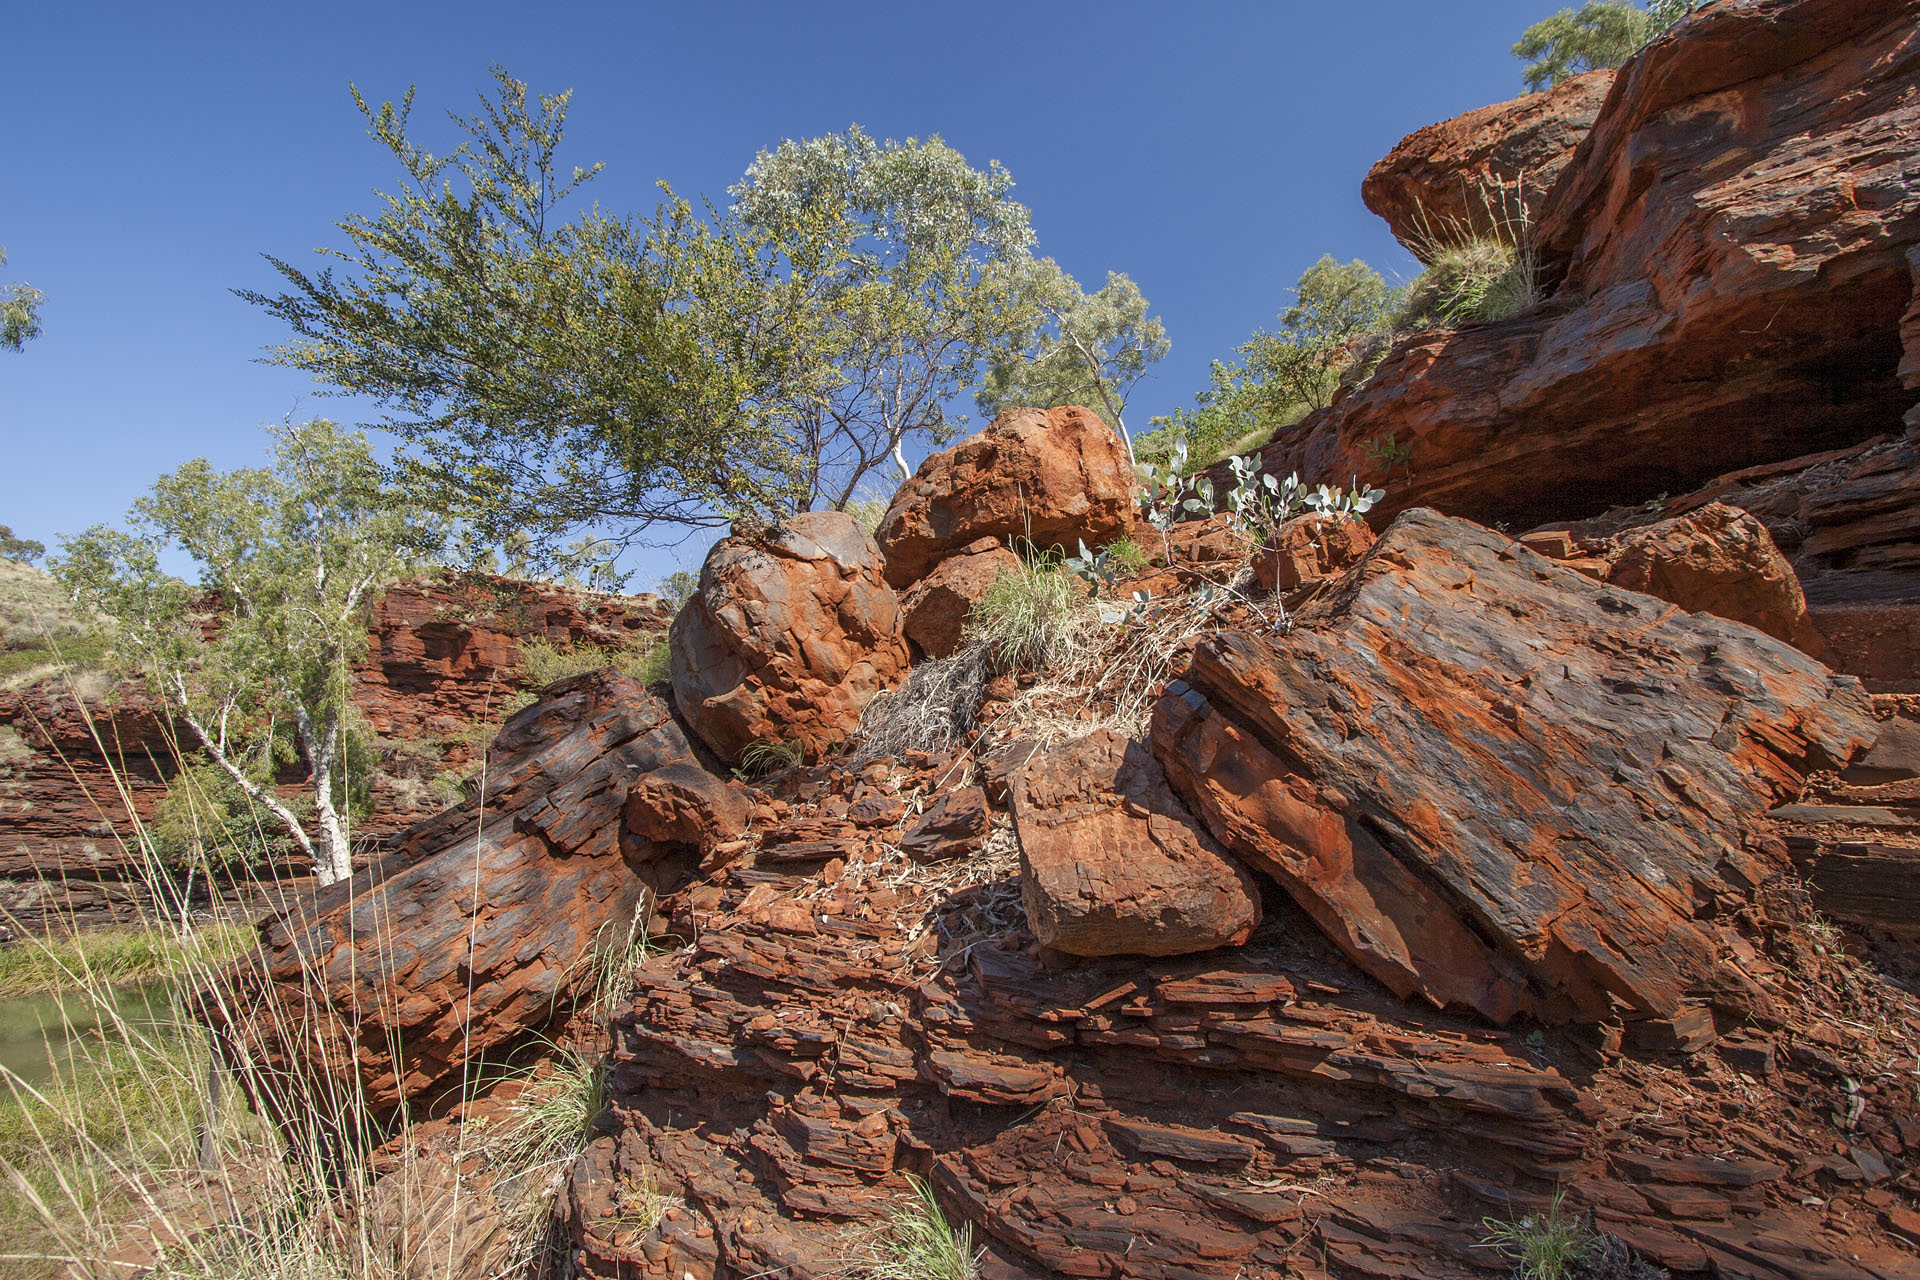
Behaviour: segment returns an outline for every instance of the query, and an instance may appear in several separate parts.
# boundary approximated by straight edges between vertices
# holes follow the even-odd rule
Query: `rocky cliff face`
[[[370,843],[388,838],[441,805],[427,785],[439,770],[462,767],[486,739],[475,728],[502,720],[513,700],[525,695],[522,645],[540,640],[564,650],[586,646],[615,650],[665,638],[668,612],[654,597],[604,597],[494,578],[396,585],[374,608],[367,656],[356,673],[355,700],[375,735],[388,743],[374,781],[374,809],[357,821],[357,832]],[[142,690],[89,674],[76,680],[48,679],[0,690],[0,908],[31,924],[76,919],[84,925],[138,917],[145,904],[139,858],[126,844],[131,821],[149,824],[178,767],[177,729]]]
[[[1286,432],[1266,451],[1269,469],[1335,479],[1377,471],[1368,446],[1390,435],[1413,451],[1380,516],[1422,504],[1474,519],[1532,524],[1687,490],[1725,472],[1853,444],[1898,428],[1918,391],[1901,323],[1916,289],[1910,252],[1920,237],[1920,180],[1910,163],[1920,110],[1911,88],[1920,72],[1919,6],[1882,0],[1740,0],[1712,5],[1624,66],[1533,217],[1547,302],[1506,321],[1417,336],[1394,349],[1368,384]],[[1436,166],[1472,149],[1423,130],[1402,146],[1431,145]],[[1498,135],[1533,103],[1524,98],[1477,125]],[[1421,189],[1449,189],[1438,175]]]

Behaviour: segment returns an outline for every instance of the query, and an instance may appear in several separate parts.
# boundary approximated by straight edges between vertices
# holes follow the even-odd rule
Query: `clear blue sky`
[[[6,21],[8,108],[0,128],[0,278],[44,289],[44,338],[0,357],[0,522],[44,542],[118,516],[159,474],[196,455],[228,468],[263,460],[262,421],[295,416],[372,417],[349,402],[318,398],[305,375],[254,361],[283,332],[229,289],[277,287],[262,252],[301,262],[391,177],[390,158],[366,137],[346,90],[351,80],[376,102],[419,85],[415,119],[444,141],[442,108],[471,109],[496,60],[541,92],[572,88],[571,160],[607,165],[592,194],[612,210],[651,210],[659,177],[683,193],[722,196],[759,148],[860,123],[877,136],[942,135],[975,163],[1004,162],[1032,211],[1040,248],[1092,287],[1112,268],[1132,274],[1166,324],[1174,349],[1135,395],[1130,420],[1168,411],[1205,384],[1207,365],[1275,316],[1298,274],[1324,251],[1409,275],[1412,262],[1360,202],[1358,186],[1369,166],[1410,130],[1520,91],[1520,66],[1507,50],[1524,26],[1559,7],[1555,0],[1178,3],[748,3],[549,5],[353,3],[211,5],[15,3]],[[686,548],[638,559],[636,588],[700,552]]]

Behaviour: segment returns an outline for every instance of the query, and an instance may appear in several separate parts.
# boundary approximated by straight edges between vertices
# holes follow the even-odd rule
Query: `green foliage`
[[[41,336],[42,328],[38,311],[45,297],[42,292],[23,283],[0,285],[0,350],[22,351],[26,342]],[[0,247],[0,267],[5,266],[6,256],[4,249]],[[13,553],[0,550],[0,554],[9,555]]]
[[[938,139],[877,142],[858,128],[760,152],[722,210],[667,194],[651,217],[617,216],[593,207],[564,218],[564,205],[599,171],[559,163],[569,95],[533,96],[500,68],[478,115],[453,118],[462,142],[442,156],[409,133],[412,96],[374,108],[353,91],[371,134],[397,160],[403,178],[373,216],[351,215],[336,224],[348,246],[322,251],[334,264],[311,274],[272,258],[287,291],[241,294],[285,321],[295,335],[273,355],[342,393],[373,397],[406,445],[404,477],[426,503],[466,521],[482,547],[521,537],[534,560],[552,562],[569,531],[591,528],[622,548],[661,524],[709,528],[850,501],[864,477],[892,461],[905,469],[903,445],[915,436],[939,445],[959,426],[944,406],[975,379],[981,364],[1027,329],[1012,302],[1014,275],[1032,240],[1025,208],[1008,198],[1012,180],[996,163],[983,173]]]
[[[982,648],[995,666],[1004,671],[1036,671],[1064,667],[1086,630],[1093,611],[1078,578],[1064,569],[1052,555],[1025,557],[1019,567],[1003,570],[970,609],[963,631],[965,642]]]
[[[1134,448],[1122,415],[1131,391],[1152,364],[1165,356],[1171,347],[1159,317],[1147,317],[1148,303],[1136,284],[1124,274],[1109,272],[1106,285],[1090,296],[1050,258],[1034,262],[1020,273],[1018,305],[1033,326],[1020,345],[1003,349],[989,366],[975,403],[988,416],[1012,407],[1082,405],[1096,412]]]
[[[749,743],[741,753],[736,773],[744,779],[757,779],[798,766],[804,762],[805,752],[803,743],[780,740],[763,740]]]
[[[1010,198],[1013,179],[996,161],[979,171],[939,138],[878,142],[854,124],[846,131],[763,150],[729,193],[734,199],[731,213],[790,293],[781,305],[799,308],[814,323],[783,422],[801,485],[801,510],[819,501],[843,509],[870,474],[891,460],[904,480],[912,475],[903,450],[909,437],[937,446],[951,439],[965,420],[948,416],[945,406],[1030,333],[1019,288],[1033,239],[1027,208]]]
[[[1563,1205],[1563,1192],[1556,1191],[1550,1208],[1543,1213],[1532,1214],[1513,1221],[1483,1219],[1484,1247],[1494,1248],[1514,1263],[1516,1280],[1572,1280],[1578,1265],[1599,1251],[1601,1240],[1582,1215],[1568,1212]]]
[[[1427,268],[1408,289],[1406,302],[1395,321],[1403,327],[1456,327],[1465,323],[1497,321],[1531,308],[1541,300],[1536,254],[1522,235],[1486,235],[1434,249]]]
[[[1326,254],[1299,278],[1295,304],[1282,314],[1278,331],[1259,331],[1240,349],[1246,358],[1247,377],[1275,401],[1300,402],[1316,409],[1326,407],[1338,385],[1349,341],[1377,327],[1398,303],[1397,294],[1379,274],[1358,259],[1342,265]]]
[[[275,296],[240,292],[287,323],[295,338],[272,351],[274,361],[307,371],[337,394],[366,395],[388,410],[381,423],[411,446],[405,475],[426,505],[464,518],[484,546],[522,535],[535,556],[557,556],[563,535],[578,527],[613,526],[622,544],[655,523],[719,527],[734,513],[789,510],[798,498],[776,413],[808,372],[794,363],[816,335],[796,289],[777,278],[762,242],[725,217],[708,226],[671,193],[650,220],[607,215],[595,207],[563,223],[560,206],[598,171],[559,164],[569,94],[529,98],[527,86],[495,68],[495,91],[476,116],[453,119],[464,139],[445,156],[428,151],[408,133],[412,94],[374,109],[353,89],[371,136],[397,160],[402,177],[373,217],[353,214],[336,223],[349,247],[318,251],[336,263],[311,274],[270,257],[289,289]]]
[[[155,852],[169,865],[184,867],[227,867],[260,861],[270,844],[281,838],[278,823],[271,812],[254,801],[226,772],[207,760],[185,762],[156,806],[148,830]],[[272,787],[272,759],[250,761],[249,774],[260,787]]]
[[[1693,0],[1657,0],[1650,12],[1624,0],[1588,0],[1577,10],[1563,9],[1527,28],[1511,52],[1526,63],[1524,77],[1529,91],[1542,91],[1585,71],[1620,66],[1660,31],[1698,6]]]
[[[688,603],[698,591],[699,585],[698,576],[685,570],[676,570],[660,579],[655,591],[675,614]]]
[[[17,538],[9,526],[0,525],[0,557],[30,564],[45,554],[45,545],[37,540]]]
[[[530,689],[541,689],[559,680],[588,671],[612,667],[649,685],[665,678],[670,658],[665,641],[643,640],[618,648],[593,645],[576,645],[565,648],[543,640],[521,642],[521,677]]]
[[[275,429],[272,467],[220,473],[202,458],[163,476],[130,513],[131,532],[97,526],[70,541],[52,569],[82,609],[108,619],[116,663],[141,675],[212,761],[311,857],[323,884],[350,874],[348,837],[340,809],[342,783],[359,762],[349,742],[354,715],[349,698],[351,669],[367,645],[367,614],[379,589],[435,544],[435,525],[388,489],[365,437],[317,421]],[[254,776],[267,762],[297,757],[308,765],[314,817],[308,826]],[[197,561],[202,575],[195,585],[164,571],[162,559],[180,551]]]
[[[1258,331],[1237,349],[1238,362],[1213,361],[1209,387],[1197,395],[1194,406],[1151,420],[1156,430],[1140,441],[1139,460],[1165,466],[1175,442],[1182,440],[1197,467],[1263,444],[1274,431],[1329,403],[1358,340],[1384,323],[1399,303],[1399,293],[1360,259],[1343,264],[1326,254],[1298,278],[1294,304],[1281,314],[1276,331]]]
[[[947,1221],[929,1182],[909,1173],[910,1194],[902,1197],[883,1225],[854,1233],[847,1271],[863,1280],[978,1280],[980,1259],[985,1250],[973,1248],[970,1224],[954,1228]]]
[[[1148,553],[1130,536],[1123,536],[1105,545],[1102,550],[1118,570],[1124,573],[1138,573],[1149,567],[1151,562]]]

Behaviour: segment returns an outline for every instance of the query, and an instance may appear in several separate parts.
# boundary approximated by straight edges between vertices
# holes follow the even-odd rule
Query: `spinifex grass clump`
[[[1096,617],[1079,579],[1064,570],[1055,556],[1040,554],[1023,558],[1019,566],[1003,570],[971,609],[963,633],[966,644],[980,646],[998,669],[1005,671],[1040,671],[1069,664]]]
[[[976,1280],[983,1249],[974,1249],[970,1226],[950,1227],[928,1181],[908,1174],[912,1194],[900,1198],[885,1224],[853,1231],[846,1271],[862,1280]]]

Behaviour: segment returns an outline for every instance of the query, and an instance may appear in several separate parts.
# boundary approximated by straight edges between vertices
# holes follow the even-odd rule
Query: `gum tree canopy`
[[[217,472],[201,458],[160,479],[131,509],[131,532],[97,526],[72,539],[50,567],[82,608],[105,617],[119,662],[140,673],[217,767],[310,857],[322,885],[351,876],[348,828],[337,801],[344,788],[351,668],[367,646],[367,615],[379,588],[436,543],[439,531],[386,486],[365,438],[319,421],[277,429],[271,468]],[[310,770],[310,823],[272,790],[275,765],[294,751]],[[200,565],[200,582],[191,583],[164,570],[162,559],[181,551]]]
[[[1010,198],[1011,178],[996,162],[979,171],[939,139],[878,142],[857,128],[760,152],[722,209],[667,196],[650,218],[616,216],[594,207],[563,219],[561,205],[598,171],[558,163],[569,95],[538,97],[498,68],[478,115],[452,118],[464,140],[448,155],[430,153],[408,132],[411,97],[373,109],[354,91],[371,133],[397,160],[404,178],[372,216],[351,215],[336,224],[348,242],[314,273],[270,258],[288,288],[280,294],[241,293],[287,322],[294,335],[269,358],[310,372],[334,393],[368,395],[387,412],[380,424],[403,440],[403,481],[421,502],[462,520],[493,546],[521,536],[552,557],[568,531],[591,530],[624,547],[654,535],[850,502],[874,472],[906,467],[907,444],[945,442],[962,422],[945,407],[988,365],[1033,336],[1016,287],[1033,241],[1026,208]]]

